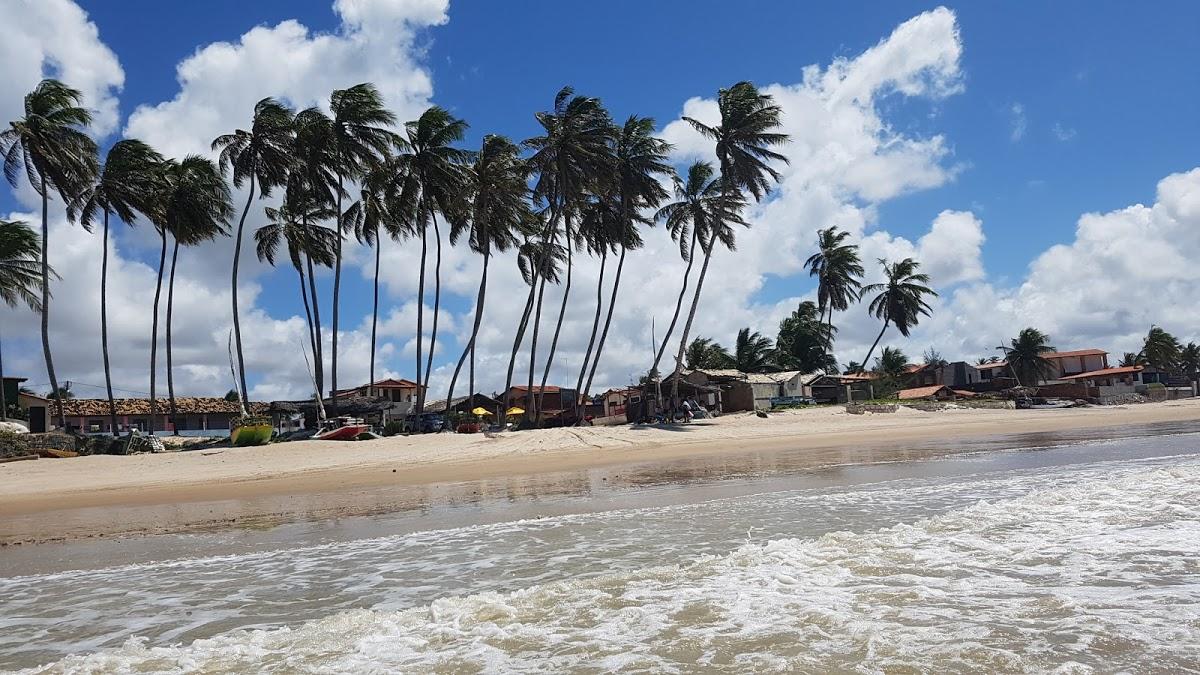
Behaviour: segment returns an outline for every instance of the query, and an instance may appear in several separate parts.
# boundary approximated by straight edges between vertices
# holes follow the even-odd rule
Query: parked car
[[[443,415],[436,413],[425,413],[418,415],[411,415],[406,418],[403,424],[403,430],[410,433],[436,433],[442,431],[445,427],[446,422]]]

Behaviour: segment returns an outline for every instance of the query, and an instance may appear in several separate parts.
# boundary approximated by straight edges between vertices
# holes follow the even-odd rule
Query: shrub
[[[8,431],[0,431],[0,458],[23,456],[33,454],[29,446],[28,434],[20,434]]]
[[[383,436],[393,436],[402,432],[402,423],[399,421],[393,420],[387,422],[384,427],[383,432]]]

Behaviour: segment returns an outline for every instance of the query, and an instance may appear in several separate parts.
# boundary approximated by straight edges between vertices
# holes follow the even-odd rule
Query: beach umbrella
[[[484,409],[482,406],[478,406],[471,411],[473,415],[480,416],[485,416],[491,414],[488,410]]]
[[[513,406],[506,411],[506,415],[510,416],[517,415],[521,415],[525,413],[525,410],[522,408]]]

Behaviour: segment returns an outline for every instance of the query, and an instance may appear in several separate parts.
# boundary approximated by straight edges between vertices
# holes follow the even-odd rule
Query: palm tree
[[[706,253],[711,233],[716,230],[719,238],[731,251],[735,246],[731,225],[749,226],[740,216],[744,201],[740,192],[730,193],[721,189],[721,180],[713,178],[714,170],[710,163],[698,161],[690,166],[685,181],[676,176],[673,180],[676,201],[662,207],[655,216],[656,220],[662,220],[672,237],[679,243],[681,256],[687,263],[672,319],[657,351],[650,371],[656,373],[674,330],[685,298],[695,257],[695,251],[698,241]]]
[[[596,199],[585,205],[579,221],[578,232],[584,248],[589,254],[600,258],[600,265],[596,290],[596,306],[589,338],[577,380],[575,390],[581,392],[600,327],[600,323],[603,307],[603,295],[608,256],[615,244],[613,239],[615,235],[616,223],[615,211],[610,200]]]
[[[417,305],[417,382],[421,385],[418,389],[416,412],[423,411],[435,351],[440,303],[441,237],[437,217],[438,212],[451,223],[451,227],[463,227],[465,207],[464,191],[468,185],[466,165],[472,158],[472,153],[452,146],[462,140],[468,127],[467,123],[436,105],[425,111],[419,118],[405,124],[407,151],[397,156],[397,165],[404,176],[399,208],[409,217],[409,228],[421,236],[421,253]],[[436,249],[434,307],[429,349],[426,362],[422,364],[424,300],[429,222],[433,224]]]
[[[686,351],[685,356],[687,367],[691,369],[729,369],[735,366],[734,357],[722,346],[709,338],[698,337],[691,342]]]
[[[306,285],[305,265],[311,275],[313,264],[332,268],[339,235],[334,230],[320,225],[321,221],[333,218],[333,209],[313,201],[303,188],[295,184],[290,184],[280,207],[265,209],[269,223],[255,232],[257,258],[274,266],[280,244],[286,245],[289,259],[298,276],[315,370],[313,376],[317,396],[321,396],[321,359],[319,329],[314,317],[317,302],[315,284],[309,279],[313,294],[311,306]]]
[[[471,335],[457,363],[449,385],[446,410],[450,410],[455,386],[465,360],[470,357],[468,396],[475,394],[475,347],[484,312],[489,265],[493,250],[503,252],[519,244],[518,236],[532,223],[532,215],[527,198],[529,191],[526,181],[530,171],[519,155],[519,148],[507,137],[487,134],[468,174],[471,198],[469,219],[451,227],[450,239],[453,244],[466,233],[470,249],[482,257],[482,268]]]
[[[82,191],[83,186],[90,184],[98,169],[97,148],[95,142],[82,130],[92,122],[92,114],[81,106],[82,94],[56,80],[46,79],[24,98],[24,117],[10,122],[9,128],[0,133],[0,153],[3,157],[5,177],[16,188],[22,169],[41,200],[42,209],[41,228],[41,339],[48,377],[53,389],[58,387],[49,340],[50,267],[48,260],[48,203],[50,191],[56,191],[64,202],[68,202]],[[61,405],[57,407],[60,427],[65,428],[65,412]]]
[[[1181,349],[1179,361],[1179,365],[1189,379],[1189,381],[1195,382],[1197,378],[1197,373],[1200,372],[1200,346],[1193,342],[1189,342]]]
[[[775,344],[775,355],[773,359],[778,365],[808,373],[820,370],[826,372],[837,372],[838,367],[836,361],[826,348],[832,341],[831,335],[836,332],[836,328],[823,322],[821,312],[817,305],[811,301],[802,301],[790,316],[781,321]]]
[[[1147,336],[1144,340],[1141,356],[1147,364],[1160,371],[1172,372],[1178,369],[1182,347],[1179,342],[1174,336],[1158,326],[1151,326]]]
[[[759,201],[779,178],[778,172],[770,166],[769,161],[788,161],[786,157],[770,149],[786,143],[789,136],[773,131],[780,126],[782,111],[770,95],[762,94],[750,82],[741,82],[718,92],[718,104],[721,120],[714,128],[689,117],[684,117],[700,134],[714,141],[721,174],[721,189],[728,198],[735,192],[747,191]],[[696,313],[704,281],[719,229],[713,227],[698,279],[687,321],[684,327],[676,360],[678,370]],[[672,399],[678,399],[678,377],[673,380]]]
[[[209,160],[196,156],[189,156],[179,163],[169,162],[164,169],[164,201],[161,214],[164,237],[169,230],[173,240],[166,313],[166,357],[168,390],[172,428],[178,433],[177,414],[173,378],[172,343],[173,309],[173,290],[180,246],[195,246],[221,236],[228,236],[228,225],[234,214],[230,191],[218,166]]]
[[[238,304],[238,280],[244,225],[255,196],[256,186],[263,198],[269,197],[273,189],[286,183],[289,170],[293,163],[293,143],[295,134],[292,110],[270,97],[260,100],[255,106],[250,130],[238,129],[232,133],[217,137],[211,144],[212,151],[220,150],[219,164],[222,174],[232,169],[233,186],[240,188],[249,180],[247,199],[236,229],[231,277],[231,305],[238,374],[238,383],[243,407],[248,407],[248,398]]]
[[[1146,361],[1140,353],[1124,352],[1118,365],[1121,367],[1133,367],[1146,365]]]
[[[21,303],[35,312],[41,312],[42,300],[37,290],[41,283],[42,270],[39,264],[41,246],[38,237],[24,222],[0,220],[0,301],[14,310]],[[0,421],[7,421],[7,402],[2,384],[3,374],[2,345],[0,345]]]
[[[734,358],[734,366],[737,370],[748,373],[758,373],[770,371],[773,366],[772,358],[774,353],[774,346],[772,340],[747,327],[740,329],[735,343]]]
[[[875,362],[874,371],[880,376],[882,387],[885,393],[899,389],[908,364],[907,356],[898,348],[885,347]]]
[[[124,139],[112,145],[94,182],[76,197],[68,210],[72,219],[79,217],[81,225],[89,229],[98,216],[102,219],[102,264],[100,285],[101,335],[102,356],[109,410],[111,432],[115,438],[119,433],[115,402],[113,393],[108,342],[107,319],[107,281],[109,226],[110,215],[114,214],[131,227],[139,214],[149,216],[157,205],[161,188],[161,170],[162,156],[145,143],[134,139]]]
[[[516,359],[535,306],[535,292],[538,297],[544,290],[544,285],[539,284],[538,280],[545,280],[553,284],[559,283],[562,264],[567,258],[566,247],[547,239],[540,238],[546,234],[544,214],[539,214],[535,217],[533,229],[537,234],[537,238],[528,232],[518,254],[518,265],[522,278],[529,288],[523,312],[515,335],[506,378],[505,394],[512,388],[512,379]],[[535,318],[534,325],[534,335],[531,339],[536,346],[537,322]],[[529,396],[527,391],[526,405],[529,405]],[[502,419],[498,413],[497,417],[498,423]],[[532,383],[532,368],[529,375]]]
[[[929,281],[928,275],[918,272],[920,264],[909,257],[890,265],[884,258],[878,261],[883,268],[886,281],[862,287],[862,294],[878,293],[869,305],[869,313],[884,322],[881,330],[864,359],[864,364],[870,362],[870,358],[888,326],[893,324],[903,337],[908,337],[911,329],[918,324],[920,316],[928,316],[931,310],[924,296],[936,297],[937,293],[926,285]]]
[[[852,303],[859,299],[862,286],[860,280],[864,272],[858,253],[858,245],[843,243],[851,234],[834,227],[818,230],[818,251],[806,260],[805,265],[811,277],[816,277],[818,281],[817,296],[820,315],[823,320],[826,310],[829,314],[828,325],[832,330],[833,311],[846,311]],[[826,351],[832,351],[832,342],[826,346]],[[833,331],[829,330],[828,335],[832,340]]]
[[[392,215],[389,205],[393,200],[396,185],[395,176],[385,162],[368,172],[361,182],[359,199],[346,209],[343,220],[359,242],[374,249],[373,302],[369,378],[370,384],[375,382],[375,371],[379,298],[379,277],[382,243],[380,236],[381,226],[392,239],[399,239],[406,231],[404,222]]]
[[[332,162],[332,170],[336,179],[335,200],[336,231],[341,234],[347,231],[343,216],[342,201],[345,194],[345,181],[361,178],[374,166],[384,161],[399,144],[398,136],[386,128],[395,124],[396,116],[385,108],[381,94],[372,83],[360,83],[349,88],[332,92],[330,102],[332,116],[329,131],[328,157]],[[331,377],[331,404],[335,417],[337,413],[337,379],[342,241],[340,235],[335,253],[332,316]]]
[[[654,136],[654,118],[630,116],[615,136],[613,161],[614,177],[613,185],[614,193],[615,236],[608,240],[620,251],[605,322],[587,380],[581,393],[586,398],[597,370],[611,324],[627,251],[643,246],[637,225],[652,225],[654,221],[640,214],[656,208],[669,196],[659,178],[675,175],[667,160],[672,145]]]
[[[1003,353],[1007,364],[1017,380],[1018,386],[1034,386],[1041,380],[1052,376],[1054,372],[1054,364],[1042,355],[1057,350],[1049,344],[1049,336],[1034,328],[1030,327],[1021,330],[1017,337],[1010,340],[1008,346],[997,347]]]
[[[852,374],[861,373],[864,369],[863,365],[858,362],[854,361],[850,361],[847,365],[844,374]]]
[[[601,183],[608,180],[612,173],[614,127],[610,116],[598,98],[575,95],[572,87],[564,87],[556,94],[553,111],[539,111],[535,116],[544,134],[526,140],[522,145],[533,151],[529,163],[538,176],[533,189],[534,197],[545,202],[550,210],[547,225],[550,242],[556,243],[561,232],[566,248],[566,272],[561,305],[542,378],[543,391],[552,365],[570,295],[573,264],[572,251],[577,240],[573,219],[580,214],[589,195],[604,194]],[[527,396],[527,414],[530,420],[536,420],[541,397],[534,406],[533,372],[541,310],[541,300],[546,281],[543,277],[539,282],[538,299],[532,340],[529,385]]]

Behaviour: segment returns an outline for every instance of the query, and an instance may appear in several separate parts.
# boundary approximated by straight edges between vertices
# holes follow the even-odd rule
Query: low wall
[[[627,424],[628,422],[626,414],[622,413],[622,414],[603,417],[594,417],[591,421],[592,426],[615,426]]]
[[[853,403],[846,405],[846,411],[851,414],[863,414],[868,412],[873,413],[892,413],[896,412],[899,406],[898,404],[871,404]]]

